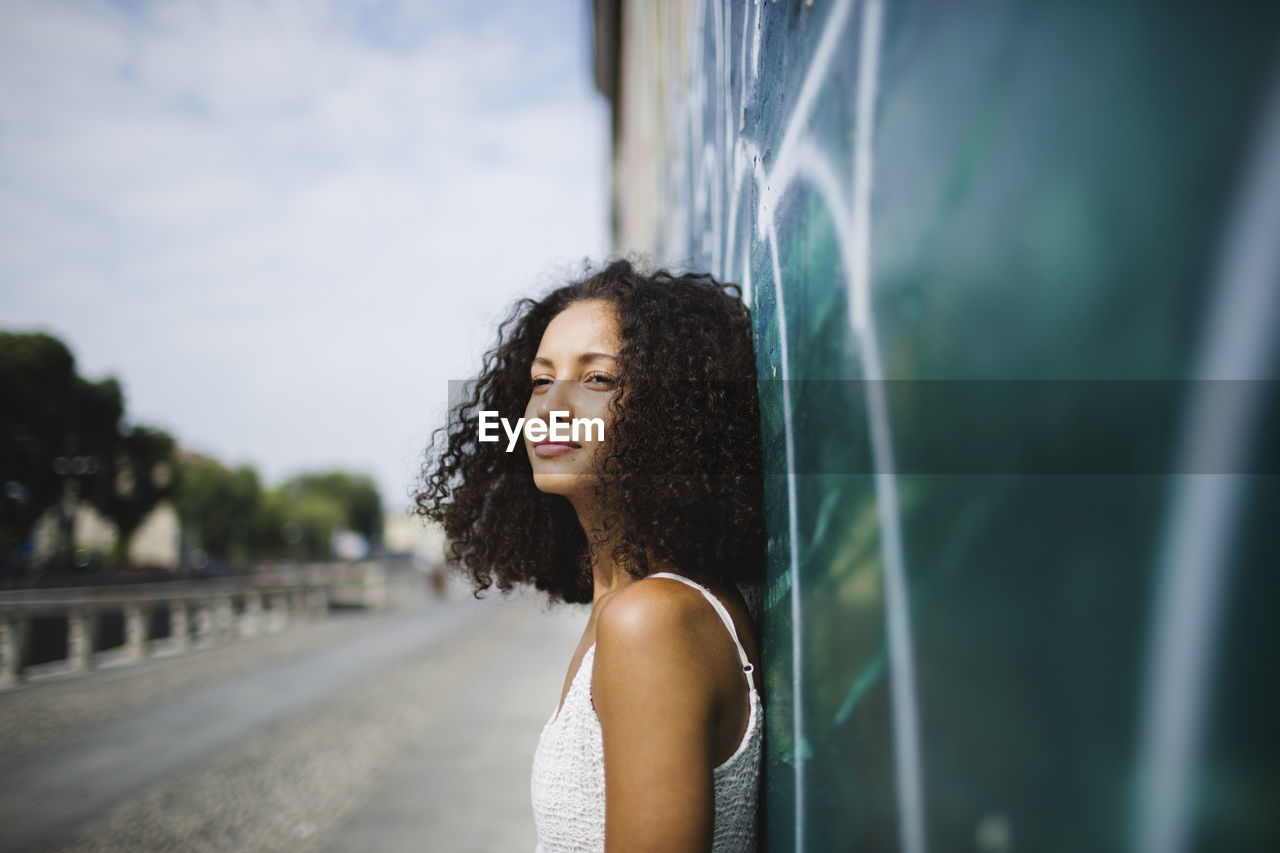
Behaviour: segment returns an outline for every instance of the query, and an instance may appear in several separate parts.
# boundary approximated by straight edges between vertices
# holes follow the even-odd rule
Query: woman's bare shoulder
[[[660,583],[655,580],[645,579],[631,584],[616,593],[601,607],[598,617],[597,632],[615,640],[645,642],[659,641],[681,631],[695,616],[690,598],[678,583]],[[697,592],[686,587],[687,592],[697,596]]]
[[[637,658],[643,658],[647,664],[661,665],[663,661],[680,662],[680,669],[714,667],[719,662],[706,650],[720,647],[724,627],[718,615],[699,591],[679,581],[663,578],[647,578],[633,583],[617,593],[600,609],[597,626],[597,665],[634,665]]]
[[[650,642],[666,640],[678,641],[684,633],[695,632],[711,623],[719,624],[719,618],[699,591],[679,581],[666,578],[646,578],[631,584],[614,595],[600,610],[598,628],[622,639],[629,637]]]
[[[596,629],[596,651],[593,664],[593,700],[603,721],[608,713],[624,706],[634,710],[644,708],[646,714],[673,714],[688,720],[704,719],[713,703],[718,681],[714,672],[721,663],[705,653],[711,639],[713,627],[707,621],[708,616],[719,625],[719,619],[698,591],[676,581],[645,578],[614,594],[600,609]]]

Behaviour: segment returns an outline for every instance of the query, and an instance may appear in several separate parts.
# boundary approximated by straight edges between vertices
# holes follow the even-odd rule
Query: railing
[[[139,660],[149,656],[154,641],[167,640],[170,650],[181,652],[234,639],[278,632],[291,623],[312,620],[325,614],[331,605],[386,607],[394,601],[393,575],[402,575],[377,562],[310,565],[224,578],[88,587],[17,590],[0,592],[0,688],[20,683],[28,666],[28,644],[32,620],[43,617],[66,617],[66,663],[73,672],[93,670],[97,653],[108,650],[97,648],[98,622],[103,615],[123,613],[124,643],[115,649],[125,658]],[[167,608],[169,631],[164,637],[152,636],[153,614]]]

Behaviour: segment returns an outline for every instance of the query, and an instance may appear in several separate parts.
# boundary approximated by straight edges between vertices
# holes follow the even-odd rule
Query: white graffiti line
[[[851,326],[855,329],[871,329],[870,282],[870,215],[874,174],[874,151],[875,103],[878,91],[879,56],[881,21],[881,0],[867,0],[863,8],[862,37],[859,55],[858,86],[855,118],[853,222],[854,255],[858,260],[854,268],[853,289],[848,304]]]
[[[723,232],[720,226],[723,201],[723,170],[716,168],[716,162],[723,162],[723,153],[720,148],[722,141],[719,122],[713,122],[711,140],[704,145],[704,163],[706,163],[705,151],[709,149],[713,153],[707,168],[712,177],[711,231],[708,238],[711,245],[712,267],[718,269],[722,259],[721,255]],[[713,5],[714,12],[713,39],[714,60],[712,64],[720,73],[714,107],[720,114],[728,114],[728,89],[729,65],[726,52],[728,13],[719,3]]]
[[[772,218],[772,212],[778,200],[785,192],[796,167],[796,149],[800,140],[807,132],[810,114],[819,92],[827,77],[828,68],[835,53],[835,49],[847,23],[854,0],[838,0],[828,15],[820,38],[791,114],[769,176],[770,182],[762,187],[758,227],[764,227],[764,220]]]
[[[906,571],[888,405],[884,395],[885,383],[871,378],[881,369],[874,347],[864,347],[862,354],[868,375],[866,399],[874,469],[874,481],[882,546],[891,695],[894,721],[894,737],[900,844],[904,853],[923,853],[927,848],[924,829],[924,802],[921,765],[921,753],[909,592]]]
[[[762,32],[762,24],[761,19],[762,9],[760,0],[756,0],[755,6],[756,10],[756,15],[755,28],[752,40],[751,61],[752,79],[753,83],[758,80],[759,70],[759,60]]]
[[[757,172],[757,180],[763,176],[763,169],[760,163],[759,151],[754,144],[743,135],[740,139],[740,144],[732,144],[733,181],[729,204],[729,222],[726,237],[726,264],[733,259],[738,234],[737,221],[744,181],[749,171]],[[747,47],[746,30],[751,17],[749,10],[744,15],[744,30],[740,53],[741,76],[739,98],[735,114],[743,117],[740,129],[745,129],[745,106],[749,91],[754,91],[755,68],[752,72],[752,86],[748,88],[745,70]],[[748,283],[743,283],[743,299],[750,304],[752,291],[749,282],[750,250],[749,245],[743,249],[745,254],[744,269],[748,274],[745,278]],[[758,54],[758,43],[760,28],[760,8],[758,0],[754,3],[755,15],[755,48]]]
[[[755,186],[763,186],[766,179],[765,171],[760,160],[759,152],[754,143],[744,138],[739,146],[735,146],[734,173],[733,188],[729,205],[728,240],[727,258],[733,258],[738,232],[737,218],[740,207],[741,196],[748,174],[752,175]],[[751,290],[749,284],[744,284],[743,299],[749,303]],[[749,267],[750,247],[749,243],[743,248],[747,267]]]
[[[850,3],[839,4],[829,16],[772,169],[766,172],[754,145],[744,140],[741,158],[735,150],[734,184],[730,204],[730,253],[734,245],[738,204],[749,163],[758,195],[756,231],[767,240],[771,256],[782,362],[784,423],[787,439],[789,539],[790,543],[793,692],[793,728],[795,743],[795,850],[804,851],[805,771],[798,524],[794,477],[794,450],[789,393],[789,352],[777,235],[776,206],[800,182],[812,185],[832,218],[849,294],[849,320],[858,340],[867,379],[884,378],[870,305],[869,284],[871,183],[873,172],[874,110],[877,91],[882,6],[879,0],[871,0],[863,6],[852,212],[846,203],[836,171],[806,133],[809,115],[848,15]],[[900,842],[906,853],[923,853],[927,848],[923,822],[924,804],[912,632],[889,415],[882,382],[870,382],[867,403],[886,579],[886,603],[900,821]]]
[[[752,16],[751,11],[753,6],[743,7],[742,24],[741,49],[739,53],[739,84],[741,92],[737,109],[732,116],[732,120],[737,126],[738,132],[745,130],[745,112],[743,108],[748,88],[748,82],[746,74],[746,67],[748,32]],[[733,135],[732,132],[729,136],[729,144],[733,144]],[[753,7],[756,8],[758,18],[758,6]]]
[[[848,213],[840,179],[829,159],[812,141],[806,138],[797,143],[796,169],[787,188],[788,192],[802,183],[811,184],[825,204],[836,233],[836,243],[846,280],[850,279],[858,257],[856,252],[857,244],[854,231],[855,221]]]
[[[732,15],[729,9],[721,9],[718,15],[717,42],[716,46],[717,56],[717,66],[721,74],[720,96],[723,133],[719,143],[723,152],[732,151],[733,123],[731,104],[731,62],[728,54],[730,37],[729,30]]]
[[[923,853],[927,849],[921,739],[910,605],[910,595],[902,537],[890,416],[884,393],[884,373],[870,299],[871,223],[870,214],[874,174],[875,105],[878,92],[879,55],[882,32],[882,0],[866,0],[863,6],[859,60],[854,156],[854,195],[849,312],[850,324],[857,334],[867,382],[867,400],[881,540],[883,544],[890,679],[893,707],[900,846],[905,853]]]
[[[747,156],[743,151],[746,145],[734,147],[734,172],[728,212],[728,222],[725,235],[725,262],[726,268],[723,272],[725,279],[732,278],[728,266],[736,259],[738,222],[738,213],[740,209],[741,190],[749,172]],[[743,301],[751,305],[751,290],[749,281],[743,279]],[[749,267],[749,245],[744,248],[744,256],[747,260],[743,268]]]
[[[715,168],[715,163],[720,159],[718,153],[712,144],[708,143],[704,148],[703,158],[704,166],[710,176],[710,204],[712,260],[712,267],[718,269],[722,260],[720,256],[721,245],[722,203],[723,195],[721,170]]]
[[[771,224],[766,237],[772,260],[776,312],[778,325],[783,403],[783,416],[786,463],[789,562],[792,576],[790,604],[792,657],[792,684],[793,746],[795,758],[794,792],[795,804],[795,850],[800,853],[804,850],[806,811],[804,770],[806,745],[803,721],[802,635],[800,628],[802,622],[798,511],[796,483],[795,450],[789,378],[789,349],[776,229]]]
[[[733,153],[733,176],[731,184],[726,239],[726,257],[732,257],[736,245],[738,212],[742,189],[747,176],[750,170],[750,157],[746,140],[742,140],[739,145],[734,146]]]
[[[685,249],[689,251],[690,260],[703,257],[705,227],[703,222],[706,208],[706,188],[703,182],[704,120],[709,104],[709,82],[706,74],[692,74],[692,95],[684,107],[683,126],[688,129],[687,150],[678,152],[674,162],[687,164],[694,195],[690,219],[683,231]],[[704,49],[707,14],[707,4],[694,4],[690,11],[693,37],[690,61],[693,68],[704,68],[707,62]],[[675,69],[670,69],[669,79],[678,80]]]
[[[795,748],[795,850],[804,851],[806,814],[805,768],[807,748],[803,713],[802,593],[795,452],[785,300],[777,233],[777,207],[785,194],[805,183],[815,190],[831,218],[849,295],[849,323],[857,339],[868,384],[867,413],[875,472],[874,480],[885,567],[887,628],[899,803],[901,847],[908,853],[925,853],[924,806],[912,634],[890,421],[882,384],[883,372],[870,304],[870,206],[873,170],[874,112],[877,93],[882,3],[870,0],[863,5],[852,202],[847,201],[839,175],[807,131],[810,115],[852,10],[852,0],[841,0],[829,14],[771,168],[766,170],[757,145],[744,134],[732,150],[732,174],[727,217],[721,218],[714,209],[723,200],[723,186],[710,185],[712,172],[723,182],[725,159],[710,145],[702,145],[702,124],[708,104],[705,75],[696,75],[683,112],[693,149],[703,155],[690,165],[697,173],[693,190],[700,217],[712,205],[712,230],[723,238],[724,254],[713,257],[716,268],[725,270],[737,259],[738,221],[742,193],[749,185],[756,191],[755,232],[769,250],[779,336],[786,463],[792,645],[792,719]],[[751,42],[753,80],[758,74],[758,56],[763,32],[762,9],[757,6],[755,34]],[[745,300],[752,299],[750,245],[743,247],[741,266]],[[742,117],[750,89],[744,73],[736,114]],[[744,37],[739,65],[745,69],[748,46]],[[732,108],[727,92],[719,104],[727,114]],[[698,67],[708,68],[701,48]],[[728,61],[718,61],[714,67],[724,72]],[[703,6],[697,29],[706,20]],[[717,60],[724,59],[718,42]]]
[[[1206,696],[1232,554],[1232,533],[1236,525],[1246,478],[1238,472],[1252,442],[1266,386],[1255,380],[1276,378],[1268,373],[1280,334],[1280,245],[1274,238],[1280,218],[1280,66],[1274,75],[1250,160],[1238,181],[1236,206],[1223,243],[1195,379],[1178,456],[1179,471],[1211,473],[1182,473],[1169,504],[1158,558],[1157,591],[1147,653],[1149,661],[1140,729],[1142,739],[1138,762],[1141,783],[1135,847],[1139,853],[1181,853],[1188,848],[1193,792],[1202,745]],[[1226,383],[1226,404],[1221,393],[1209,383]]]

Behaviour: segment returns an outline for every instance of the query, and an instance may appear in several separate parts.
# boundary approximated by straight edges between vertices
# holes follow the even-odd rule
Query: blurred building
[[[447,543],[443,530],[434,523],[408,513],[388,514],[384,520],[384,544],[387,550],[393,553],[412,554],[430,568],[443,565],[444,551]]]
[[[166,501],[159,504],[149,513],[133,535],[127,555],[128,562],[134,566],[173,568],[179,563],[180,523],[172,504]],[[116,525],[87,503],[81,503],[77,505],[74,522],[75,537],[74,548],[87,554],[105,555],[111,553],[115,546],[117,535]],[[56,554],[58,543],[58,517],[56,509],[50,509],[42,515],[35,528],[33,540],[36,561],[50,558]]]

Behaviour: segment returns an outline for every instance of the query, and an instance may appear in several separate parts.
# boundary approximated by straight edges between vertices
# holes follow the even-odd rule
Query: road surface
[[[281,634],[73,677],[43,679],[0,694],[0,849],[8,851],[447,851],[533,850],[534,841],[528,789],[530,760],[538,732],[556,704],[568,661],[586,615],[580,608],[549,608],[535,597],[494,597],[478,604],[466,596],[388,613],[340,614]]]

